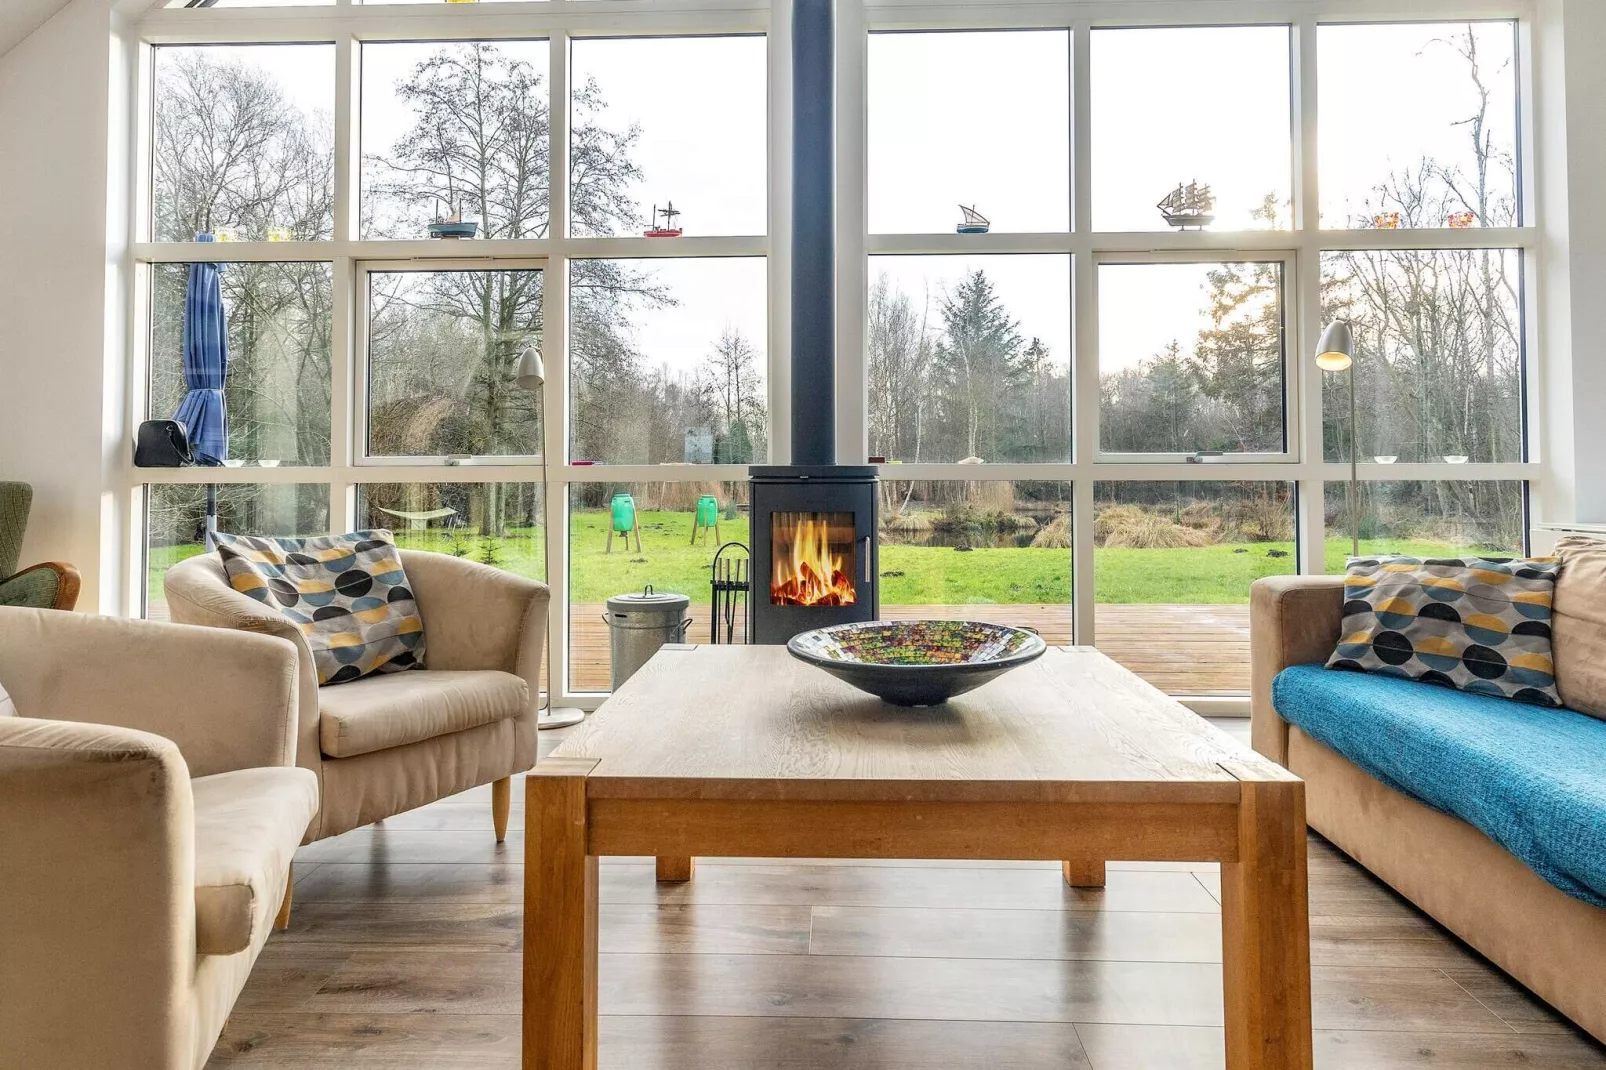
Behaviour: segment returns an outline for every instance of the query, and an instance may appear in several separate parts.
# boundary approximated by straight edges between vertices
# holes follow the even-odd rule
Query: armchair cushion
[[[309,643],[320,685],[347,683],[375,673],[390,673],[423,666],[425,653],[424,626],[390,531],[376,530],[309,538],[275,538],[218,534],[218,550],[232,588],[272,607],[298,625]]]
[[[320,744],[325,756],[343,758],[384,750],[516,717],[529,706],[528,684],[516,674],[491,670],[464,671],[432,671],[366,677],[341,687],[321,689]]]
[[[252,946],[255,925],[272,914],[261,909],[264,898],[276,906],[283,897],[293,855],[318,807],[318,787],[315,775],[308,770],[290,767],[237,770],[194,779],[191,784],[194,803],[196,946],[197,954],[234,954]]]

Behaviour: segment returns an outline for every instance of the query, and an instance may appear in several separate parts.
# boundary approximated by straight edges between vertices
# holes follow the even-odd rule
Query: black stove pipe
[[[830,465],[835,463],[835,389],[834,117],[834,49],[833,0],[793,0],[793,175],[792,200],[791,417],[792,465]]]

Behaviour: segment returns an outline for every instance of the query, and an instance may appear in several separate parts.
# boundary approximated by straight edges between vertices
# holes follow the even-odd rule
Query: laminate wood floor
[[[1070,890],[1054,864],[731,859],[701,860],[691,884],[658,886],[650,859],[605,859],[601,877],[601,1065],[604,1070],[943,1070],[1218,1070],[1223,1065],[1218,880],[1214,865],[1112,863],[1104,891]],[[489,1069],[519,1066],[523,790],[516,785],[511,832],[500,848],[492,841],[488,787],[300,850],[291,929],[270,938],[208,1066],[214,1068]],[[1605,1051],[1318,837],[1310,845],[1315,1050],[1319,1070],[1606,1069]],[[560,733],[542,733],[543,753],[559,743]],[[1246,721],[1222,725],[1246,736]]]

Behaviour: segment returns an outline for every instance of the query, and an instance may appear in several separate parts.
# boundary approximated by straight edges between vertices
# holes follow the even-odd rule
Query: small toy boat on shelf
[[[960,234],[984,234],[990,232],[990,220],[976,211],[974,206],[967,207],[959,204],[960,209],[963,214],[962,222],[956,225],[956,232]]]
[[[643,232],[645,237],[654,238],[680,237],[683,232],[682,228],[674,225],[675,219],[682,213],[675,209],[671,200],[665,209],[658,209],[656,205],[653,206],[653,225]],[[657,223],[660,217],[664,220],[661,226]]]
[[[1213,210],[1215,206],[1214,198],[1209,186],[1191,182],[1185,185],[1180,184],[1157,205],[1167,223],[1179,229],[1200,229],[1214,222]]]

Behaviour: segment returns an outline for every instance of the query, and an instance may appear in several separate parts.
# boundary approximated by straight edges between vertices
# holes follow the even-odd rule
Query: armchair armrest
[[[1272,680],[1289,665],[1324,661],[1330,656],[1340,636],[1344,595],[1344,576],[1278,576],[1259,579],[1251,585],[1251,662],[1252,744],[1257,751],[1281,764],[1287,761],[1288,727],[1273,708],[1271,697]]]
[[[294,647],[299,679],[296,699],[295,762],[318,773],[322,764],[319,746],[320,705],[318,695],[318,675],[307,643],[298,626],[273,608],[233,589],[216,552],[192,557],[169,568],[162,579],[171,619],[177,623],[270,636],[289,641]]]
[[[194,817],[189,773],[174,743],[141,731],[103,725],[0,717],[0,860],[0,960],[0,1066],[17,1067],[127,1065],[135,1052],[142,1066],[180,1066],[189,1062],[189,1022],[177,1009],[185,1005],[195,960]]]
[[[175,743],[195,777],[248,767],[295,765],[298,669],[294,650],[281,639],[153,622],[28,609],[0,608],[0,677],[22,717],[116,726],[153,733]]]
[[[45,562],[20,571],[0,581],[0,606],[15,606],[69,610],[75,607],[80,587],[80,575],[74,566],[61,562]]]
[[[492,567],[443,554],[402,549],[401,559],[424,621],[427,668],[447,670],[501,670],[521,676],[528,684],[532,710],[537,706],[542,656],[545,652],[550,594],[547,585]]]

